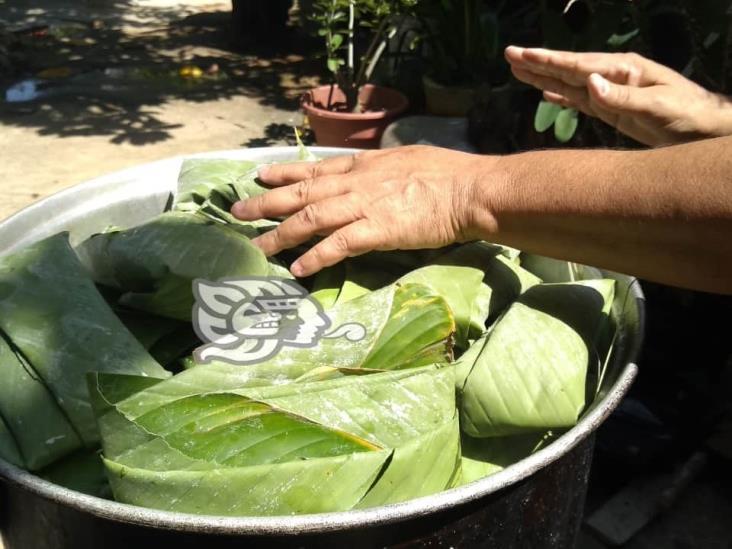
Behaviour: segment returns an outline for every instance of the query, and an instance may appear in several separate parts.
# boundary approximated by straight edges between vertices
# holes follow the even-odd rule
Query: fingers
[[[556,104],[564,107],[577,109],[579,105],[577,105],[568,98],[560,94],[555,93],[544,90],[543,95],[543,99],[548,102]]]
[[[573,86],[584,86],[587,78],[593,73],[599,73],[616,83],[634,85],[648,85],[655,83],[648,80],[649,65],[651,63],[639,56],[630,54],[580,53],[549,50],[541,48],[521,48],[514,46],[509,46],[505,53],[506,58],[512,66],[538,74],[551,77]]]
[[[555,102],[564,106],[569,106],[581,110],[587,114],[593,115],[590,105],[588,93],[584,83],[580,86],[576,87],[554,78],[534,73],[516,67],[512,67],[512,71],[516,78],[537,88],[543,91],[548,101]],[[564,102],[560,102],[558,98],[562,98]],[[557,99],[557,101],[552,101],[552,97]]]
[[[259,168],[258,173],[259,178],[267,185],[275,186],[286,185],[326,175],[343,174],[351,170],[355,160],[355,155],[346,155],[315,162],[300,162],[288,164],[280,164],[263,166]]]
[[[609,81],[599,74],[593,74],[588,77],[587,86],[591,101],[603,110],[617,113],[643,115],[652,113],[656,104],[655,99],[655,91],[651,88],[642,88],[617,84]]]
[[[351,185],[351,181],[341,175],[320,176],[316,179],[308,178],[297,183],[273,189],[255,197],[235,203],[231,209],[232,215],[242,220],[251,221],[269,217],[275,217],[286,216],[303,209],[306,205],[348,192]]]
[[[291,267],[291,272],[297,277],[309,276],[328,266],[335,264],[346,258],[363,254],[373,250],[380,249],[385,239],[383,229],[376,223],[368,219],[361,219],[339,229],[316,245],[294,262]]]
[[[253,241],[268,257],[307,241],[317,234],[327,234],[343,226],[358,220],[363,217],[364,197],[355,193],[348,193],[321,201],[308,204],[295,214],[284,221],[276,228],[257,237]]]

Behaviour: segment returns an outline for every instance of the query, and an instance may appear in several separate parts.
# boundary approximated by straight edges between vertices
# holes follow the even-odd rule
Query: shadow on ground
[[[34,128],[42,135],[65,136],[108,136],[111,142],[141,145],[167,140],[179,125],[167,123],[159,117],[159,106],[174,100],[202,102],[242,95],[255,98],[260,105],[295,111],[301,94],[316,83],[322,64],[316,55],[318,44],[307,38],[295,27],[273,28],[267,42],[247,40],[246,29],[233,29],[230,9],[224,3],[195,14],[183,8],[141,8],[119,0],[98,12],[59,7],[51,13],[54,24],[44,24],[43,10],[28,8],[22,13],[0,1],[0,21],[17,20],[3,31],[0,22],[0,47],[4,36],[9,59],[5,71],[0,67],[0,90],[5,91],[30,78],[40,96],[32,101],[6,102],[0,94],[0,122],[6,125]],[[244,145],[269,145],[291,134],[291,127],[273,122],[265,129],[263,137],[251,140]]]

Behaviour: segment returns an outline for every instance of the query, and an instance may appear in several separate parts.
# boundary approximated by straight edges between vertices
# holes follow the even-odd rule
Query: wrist
[[[710,125],[710,129],[708,133],[709,137],[723,137],[732,135],[732,98],[721,94],[713,94],[713,106],[710,110],[709,117]]]
[[[468,190],[466,194],[466,222],[464,234],[466,240],[495,240],[500,230],[498,219],[506,205],[512,200],[511,195],[515,185],[516,171],[516,162],[522,154],[508,156],[478,156],[475,165],[474,169],[468,182]]]

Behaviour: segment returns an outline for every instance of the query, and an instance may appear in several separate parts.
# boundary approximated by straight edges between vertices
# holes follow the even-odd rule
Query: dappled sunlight
[[[241,51],[234,47],[229,4],[208,3],[203,7],[158,0],[121,1],[110,4],[91,2],[84,8],[63,6],[61,2],[44,2],[41,7],[31,7],[32,2],[8,3],[0,0],[0,24],[7,24],[19,41],[13,74],[0,73],[0,86],[6,91],[4,103],[0,102],[0,123],[10,126],[36,128],[40,135],[71,136],[108,136],[110,142],[143,145],[171,139],[171,131],[182,125],[166,122],[159,111],[172,101],[180,99],[200,103],[241,96],[250,97],[263,106],[297,112],[301,94],[319,82],[320,62],[312,56],[301,55],[314,45],[292,28],[276,45],[252,45]],[[23,87],[30,80],[37,98],[18,96],[13,87]]]

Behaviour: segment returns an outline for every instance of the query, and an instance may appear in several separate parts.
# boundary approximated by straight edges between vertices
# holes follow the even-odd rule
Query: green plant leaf
[[[175,378],[195,371],[199,381],[208,375],[209,367],[200,367],[137,391],[140,381],[130,376],[90,375],[90,386],[102,433],[107,469],[116,499],[155,508],[223,515],[323,512],[404,500],[445,488],[454,475],[459,455],[459,436],[455,413],[453,368],[430,366],[410,370],[346,376],[334,379],[282,385],[242,386],[211,394],[206,389],[222,378],[199,384],[196,395],[183,395],[191,383],[177,383]]]
[[[149,314],[143,312],[116,307],[112,309],[125,326],[148,351],[159,341],[177,330],[186,324],[172,319]]]
[[[229,207],[237,200],[259,195],[268,190],[256,182],[256,162],[222,159],[185,159],[182,164],[178,179],[178,187],[173,208],[183,211],[189,211],[214,196],[214,202],[220,205],[226,203]]]
[[[461,366],[458,376],[465,379],[461,392],[461,429],[472,437],[490,437],[573,426],[585,406],[587,365],[595,358],[594,341],[599,328],[607,319],[608,304],[612,302],[614,283],[611,279],[560,284],[543,284],[532,287],[517,299],[484,338],[474,344],[478,349],[469,354],[475,363]]]
[[[640,33],[640,29],[635,29],[627,33],[619,35],[618,34],[614,34],[609,37],[607,41],[607,46],[614,48],[619,48],[629,42],[634,38]]]
[[[18,445],[12,433],[11,433],[2,417],[0,415],[0,458],[18,467],[27,468],[24,460],[20,453]]]
[[[341,64],[342,64],[340,59],[334,58],[328,58],[327,62],[327,66],[330,71],[334,73],[337,73]]]
[[[266,192],[267,188],[257,182],[257,164],[253,162],[224,159],[188,159],[183,162],[178,180],[178,187],[173,206],[174,211],[200,214],[215,222],[232,224],[245,235],[252,238],[278,224],[278,222],[269,220],[259,220],[251,222],[245,222],[237,219],[230,212],[232,206],[235,202],[256,196]]]
[[[41,477],[53,483],[85,494],[108,499],[112,496],[101,455],[99,449],[79,451],[65,458],[44,469],[37,474]]]
[[[125,291],[120,300],[121,304],[157,315],[190,322],[193,303],[192,280],[198,278],[213,280],[234,276],[262,276],[270,273],[270,265],[261,251],[232,226],[216,223],[194,214],[179,212],[167,212],[143,225],[124,231],[94,235],[76,250],[96,281]]]
[[[549,129],[555,122],[562,109],[561,106],[545,101],[540,101],[537,107],[534,120],[534,126],[536,131],[541,133]]]
[[[483,270],[471,267],[451,265],[430,265],[415,270],[400,278],[399,283],[420,283],[432,289],[435,294],[440,295],[446,301],[454,316],[456,327],[456,344],[461,347],[467,347],[469,335],[473,321],[478,325],[472,329],[482,333],[484,319],[477,318],[473,311],[479,296],[484,276]]]
[[[296,143],[298,150],[298,161],[317,161],[320,159],[315,155],[306,147],[302,141],[300,133],[296,126],[293,128],[295,136]]]
[[[332,329],[351,323],[357,318],[366,336],[354,342],[344,337],[322,337],[311,347],[298,347],[284,346],[276,355],[259,365],[297,364],[303,367],[295,377],[302,375],[310,369],[321,365],[350,368],[398,369],[424,364],[449,361],[451,357],[451,342],[455,327],[451,312],[445,301],[426,287],[418,284],[392,285],[335,306],[327,312]],[[218,352],[217,358],[224,361],[236,362],[240,348],[233,347]]]
[[[358,504],[356,508],[365,508],[400,502],[409,499],[433,494],[448,488],[460,464],[460,446],[459,425],[457,416],[451,421],[447,421],[403,445],[395,448],[388,466],[373,486]]]
[[[25,393],[17,396],[17,404],[25,408],[16,410],[14,421],[22,421],[23,429],[36,433],[43,432],[43,422],[56,422],[59,430],[53,432],[53,437],[72,437],[57,414],[51,414],[52,406],[44,391],[49,392],[83,443],[92,447],[99,439],[85,384],[86,373],[93,371],[128,373],[163,378],[170,375],[157,364],[114,314],[98,291],[69,244],[66,233],[60,233],[0,259],[0,329],[27,363],[30,380],[19,371],[17,362],[10,361],[10,371],[17,383],[16,389]],[[38,444],[53,446],[54,440],[40,441],[40,434],[35,446],[40,453],[36,456],[41,462],[46,460]],[[66,449],[75,445],[62,438],[60,445]],[[33,457],[23,456],[32,463]]]
[[[519,265],[516,260],[515,250],[479,241],[455,247],[432,261],[436,264],[445,265],[458,265],[480,269],[483,273],[483,280],[475,298],[470,317],[469,338],[479,337],[485,330],[486,324],[490,324],[521,294],[529,288],[540,283],[540,279]]]
[[[336,303],[343,303],[394,282],[401,283],[420,283],[428,287],[447,302],[456,320],[456,346],[466,349],[469,338],[478,337],[485,331],[485,322],[494,320],[507,305],[527,288],[542,281],[516,264],[519,251],[483,242],[475,242],[445,250],[437,250],[427,256],[415,256],[407,268],[397,264],[387,265],[379,261],[382,256],[352,258],[344,262],[344,267],[339,267],[337,273],[322,275],[318,283],[319,295],[337,296]],[[413,268],[421,262],[429,263],[425,267]],[[325,276],[331,277],[326,282]]]
[[[343,35],[338,34],[334,34],[331,39],[329,44],[331,51],[336,50],[342,45],[343,39]]]
[[[0,418],[8,418],[3,422],[12,441],[9,456],[13,455],[12,449],[14,445],[18,455],[14,462],[20,461],[28,469],[37,470],[72,452],[82,446],[82,442],[70,423],[53,395],[26,361],[14,351],[4,338],[0,337],[0,370],[2,374],[2,381],[0,385]],[[42,418],[41,422],[35,418]]]
[[[571,140],[575,133],[578,126],[578,113],[575,109],[567,108],[561,110],[557,116],[554,127],[555,131],[555,136],[558,141],[565,143]]]
[[[527,457],[549,443],[552,438],[551,432],[539,432],[505,437],[475,438],[462,434],[461,439],[461,470],[460,485],[475,481],[497,472]]]
[[[345,279],[346,269],[346,262],[340,262],[335,265],[326,268],[317,273],[314,279],[312,290],[310,295],[315,299],[323,306],[324,310],[328,310],[336,303]]]
[[[443,297],[427,286],[413,283],[397,283],[389,317],[380,332],[378,337],[361,367],[365,368],[390,369],[411,368],[416,366],[438,362],[449,362],[452,358],[452,337],[455,332],[455,322],[453,314]]]

